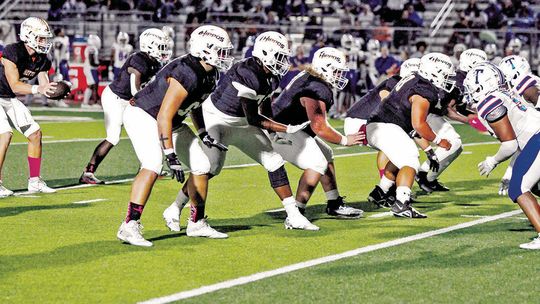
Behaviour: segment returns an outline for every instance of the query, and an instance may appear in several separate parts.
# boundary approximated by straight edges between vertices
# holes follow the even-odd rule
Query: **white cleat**
[[[55,193],[56,191],[55,189],[48,187],[41,177],[33,177],[28,179],[28,192],[31,193]]]
[[[528,243],[524,243],[519,246],[519,247],[523,249],[536,250],[540,249],[540,233],[539,236],[535,238],[530,242]]]
[[[167,227],[172,231],[176,232],[180,232],[181,231],[180,222],[180,215],[181,211],[175,203],[174,203],[164,210],[163,214],[163,218],[165,221]]]
[[[302,230],[317,231],[321,229],[317,226],[313,224],[305,217],[299,213],[295,215],[289,215],[285,220],[284,225],[286,229],[298,229]]]
[[[13,195],[14,192],[8,189],[4,186],[3,185],[1,181],[0,182],[0,198],[4,198]]]
[[[186,230],[187,236],[194,237],[204,237],[217,239],[221,239],[228,238],[228,235],[220,232],[209,226],[205,218],[197,221],[198,222],[193,222],[189,218]]]
[[[117,235],[117,238],[122,241],[136,246],[149,247],[153,246],[152,242],[145,239],[142,235],[143,225],[138,221],[132,220],[127,223],[124,221],[119,228]]]

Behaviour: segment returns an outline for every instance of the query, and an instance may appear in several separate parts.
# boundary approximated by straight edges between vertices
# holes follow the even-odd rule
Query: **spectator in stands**
[[[449,53],[456,44],[462,44],[466,43],[466,34],[467,34],[464,30],[469,28],[469,22],[468,18],[464,13],[463,11],[459,11],[458,13],[460,20],[453,25],[453,29],[459,30],[454,32],[450,38],[448,44],[445,45],[445,53]]]
[[[399,62],[394,57],[389,54],[388,46],[384,45],[381,48],[381,53],[380,57],[375,60],[375,66],[379,75],[379,79],[383,78],[384,79],[393,75],[397,73],[399,69]]]
[[[287,15],[299,16],[303,16],[307,15],[308,8],[305,0],[289,0],[286,6],[286,9]]]
[[[62,8],[67,0],[49,0],[50,7],[49,7],[47,20],[52,21],[61,21],[62,19]]]
[[[405,7],[405,4],[409,1],[403,0],[387,0],[386,6],[381,12],[381,20],[387,22],[392,22],[399,19]]]
[[[132,0],[110,0],[108,6],[110,10],[115,10],[128,11],[134,8],[136,6],[135,5]]]
[[[282,89],[298,74],[303,70],[306,69],[309,64],[308,58],[306,57],[303,45],[298,45],[295,50],[295,55],[290,58],[290,62],[291,66],[288,73],[281,79],[280,85]]]
[[[65,14],[71,17],[78,18],[82,18],[82,17],[86,12],[86,4],[81,0],[68,0],[70,1],[66,1],[62,9],[64,13]]]
[[[420,12],[425,12],[426,10],[426,6],[425,8],[426,2],[426,0],[410,0],[409,3],[411,5],[413,5],[415,11]]]
[[[408,30],[395,30],[393,40],[393,44],[396,49],[398,49],[402,46],[407,46],[412,36],[413,32]],[[403,10],[401,18],[394,23],[394,27],[402,27],[406,28],[411,27],[415,27],[415,25],[409,18],[409,10]]]
[[[404,8],[408,11],[409,19],[416,27],[422,27],[423,25],[423,19],[416,11],[413,5],[411,4],[406,4],[408,5]]]
[[[502,3],[502,11],[505,16],[509,18],[513,18],[516,16],[517,10],[517,9],[512,0],[503,0]]]
[[[287,0],[272,0],[272,3],[270,7],[270,10],[278,13],[278,17],[281,19],[285,16],[287,4]]]
[[[391,31],[392,31],[388,24],[384,20],[380,19],[380,25],[376,28],[373,30],[372,37],[373,39],[377,40],[382,43],[387,42],[391,42],[392,38]]]
[[[416,51],[409,57],[412,58],[420,58],[427,53],[427,43],[423,41],[418,41],[415,46],[416,46]]]
[[[321,48],[324,47],[326,42],[327,38],[325,34],[322,34],[318,36],[316,42],[312,47],[309,54],[308,61],[311,62],[313,58],[315,52]]]
[[[481,11],[478,5],[476,0],[469,0],[467,6],[464,11],[463,11],[465,15],[472,19],[472,18],[479,17],[481,13]]]
[[[317,17],[315,16],[310,16],[309,20],[306,24],[306,28],[304,32],[304,40],[316,40],[319,36],[323,35],[322,29],[320,28],[319,28],[314,29],[309,27],[316,26],[321,26],[321,24],[317,21]]]
[[[502,7],[494,0],[489,0],[489,4],[483,12],[484,18],[485,18],[487,27],[491,29],[498,29],[502,27],[505,23],[506,22],[506,18],[503,13],[502,11]]]

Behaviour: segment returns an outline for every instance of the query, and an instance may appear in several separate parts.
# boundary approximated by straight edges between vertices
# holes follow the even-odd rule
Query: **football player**
[[[204,144],[216,149],[226,148],[211,138],[205,130],[205,126],[200,105],[215,87],[219,76],[218,69],[225,70],[230,66],[233,58],[228,56],[233,47],[226,31],[216,26],[204,25],[194,30],[189,40],[189,54],[175,59],[160,70],[153,81],[135,95],[134,106],[127,106],[124,113],[124,125],[136,153],[141,163],[141,168],[133,183],[127,217],[118,230],[117,237],[124,242],[139,246],[152,246],[152,243],[142,237],[140,218],[153,186],[161,170],[163,152],[174,179],[184,183],[184,173],[176,152],[184,163],[192,170],[186,184],[191,202],[191,214],[187,224],[186,235],[195,237],[226,238],[226,234],[218,232],[209,226],[204,215],[210,166],[210,162],[202,150],[197,137],[183,121],[190,112],[194,124]],[[176,142],[173,146],[173,137]]]
[[[114,80],[118,77],[121,69],[129,56],[133,51],[133,46],[129,42],[129,35],[125,32],[119,32],[117,36],[116,41],[112,46],[111,52],[111,56],[113,63],[113,68]]]
[[[286,37],[279,33],[271,31],[260,34],[255,41],[253,52],[253,57],[247,58],[234,64],[220,81],[219,85],[202,107],[204,114],[204,121],[209,135],[216,140],[226,145],[233,145],[263,166],[268,172],[271,186],[282,201],[287,213],[285,228],[292,229],[319,230],[319,228],[311,223],[299,211],[292,193],[282,157],[273,149],[271,141],[262,129],[278,132],[295,133],[306,127],[309,122],[299,125],[285,125],[274,121],[260,114],[259,107],[278,87],[280,79],[289,69],[289,55],[290,51]],[[203,147],[211,166],[210,173],[212,177],[218,175],[223,167],[227,151]],[[171,206],[176,216],[187,201],[187,192],[185,187],[178,194],[176,201]]]
[[[105,183],[94,176],[95,172],[100,164],[112,148],[119,143],[123,119],[123,114],[125,109],[129,102],[138,91],[151,80],[160,68],[162,64],[168,61],[170,55],[166,38],[163,32],[156,28],[146,29],[139,37],[140,51],[135,53],[128,57],[119,71],[115,80],[103,90],[101,99],[105,117],[105,125],[107,136],[95,149],[89,162],[79,180],[80,183],[91,184],[102,184]]]
[[[98,36],[91,34],[87,40],[87,46],[84,51],[85,55],[84,66],[84,72],[87,84],[87,87],[84,92],[83,98],[83,102],[80,107],[86,108],[93,107],[99,107],[98,100],[98,92],[99,78],[98,74],[99,58],[99,50],[101,47],[101,40]],[[90,106],[90,100],[93,99],[93,103]]]
[[[534,107],[540,108],[539,98],[540,92],[539,88],[540,86],[540,79],[532,73],[529,63],[524,57],[513,55],[503,58],[499,66],[505,77],[507,86],[523,98]]]
[[[496,65],[499,65],[502,59],[503,58],[498,55],[498,50],[497,45],[493,43],[488,43],[484,48],[484,50],[487,56],[489,62],[490,62]]]
[[[300,211],[304,214],[307,203],[320,180],[328,201],[326,211],[328,215],[345,218],[359,218],[364,211],[347,206],[338,191],[332,149],[325,143],[321,139],[337,144],[348,146],[360,144],[366,136],[358,133],[344,136],[329,125],[326,114],[334,102],[332,88],[342,90],[348,82],[346,76],[348,69],[344,53],[332,47],[323,47],[315,52],[311,67],[297,75],[271,105],[273,119],[277,122],[285,124],[300,124],[310,121],[310,126],[303,130],[291,134],[280,132],[270,134],[271,138],[275,139],[272,144],[274,150],[281,154],[283,158],[304,171],[300,179],[296,195],[296,203]]]
[[[427,216],[415,210],[411,205],[411,188],[417,171],[420,165],[418,151],[412,138],[417,132],[419,136],[447,150],[451,149],[452,145],[449,141],[433,131],[427,121],[428,114],[446,107],[439,97],[439,90],[450,92],[453,88],[454,83],[450,78],[455,75],[454,68],[448,56],[440,53],[430,53],[421,57],[419,72],[402,79],[394,88],[383,103],[370,115],[366,129],[368,143],[373,147],[383,152],[390,160],[386,167],[384,175],[379,184],[383,192],[387,192],[396,183],[396,200],[390,211],[397,217],[424,218]]]
[[[28,163],[30,173],[28,183],[28,192],[34,192],[53,193],[55,190],[47,186],[40,176],[42,156],[42,135],[40,127],[34,120],[28,108],[23,105],[16,97],[16,95],[42,94],[46,96],[53,93],[56,86],[55,82],[49,82],[48,72],[51,67],[51,61],[46,57],[52,46],[52,33],[46,21],[40,18],[30,17],[23,21],[20,32],[20,41],[6,46],[3,53],[0,66],[0,169],[3,164],[12,133],[10,125],[14,127],[28,139]],[[0,196],[7,196],[13,193],[0,184]],[[37,77],[39,85],[30,85],[25,82]]]
[[[478,113],[489,125],[501,143],[499,149],[495,155],[486,157],[486,159],[477,165],[481,175],[488,175],[500,163],[508,159],[520,149],[521,152],[515,161],[513,172],[508,191],[509,197],[520,206],[538,233],[538,237],[528,243],[521,244],[520,247],[524,249],[540,249],[540,206],[531,191],[538,183],[540,179],[540,118],[534,109],[523,104],[519,98],[514,97],[511,93],[504,91],[505,81],[502,73],[495,65],[484,63],[473,68],[467,75],[464,84]]]
[[[63,30],[59,28],[55,30],[55,36],[53,39],[53,49],[54,47],[53,57],[55,72],[56,74],[60,74],[62,76],[61,80],[70,81],[69,74],[69,38],[64,34]]]
[[[472,118],[467,117],[459,113],[455,106],[463,104],[463,81],[468,71],[477,64],[487,61],[487,56],[485,52],[479,49],[469,49],[461,53],[459,60],[459,66],[454,79],[455,83],[454,89],[448,93],[443,93],[442,102],[447,107],[434,108],[427,117],[427,121],[433,131],[439,135],[447,139],[452,145],[450,149],[440,148],[435,149],[435,153],[439,163],[437,170],[430,170],[430,166],[431,162],[428,160],[423,163],[419,169],[416,180],[421,189],[428,193],[435,191],[448,191],[450,190],[438,181],[439,177],[445,170],[463,151],[461,138],[450,123],[445,117],[468,124]]]

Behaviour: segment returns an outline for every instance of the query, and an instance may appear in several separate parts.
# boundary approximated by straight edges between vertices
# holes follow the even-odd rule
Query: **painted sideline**
[[[415,241],[424,239],[454,231],[497,220],[506,218],[520,214],[522,210],[516,210],[507,212],[452,226],[422,233],[378,244],[363,247],[337,254],[310,260],[294,264],[268,271],[261,272],[214,284],[157,298],[150,299],[139,303],[146,304],[163,304],[194,297],[224,289],[242,285],[283,274],[343,259],[382,249],[400,245]]]

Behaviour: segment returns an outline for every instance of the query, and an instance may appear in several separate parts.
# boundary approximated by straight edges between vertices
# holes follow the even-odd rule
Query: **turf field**
[[[51,195],[23,195],[0,200],[0,228],[2,239],[0,250],[0,303],[52,302],[75,303],[125,303],[145,301],[222,282],[228,287],[238,278],[373,245],[383,248],[350,257],[187,299],[191,303],[246,303],[377,302],[388,303],[405,302],[478,303],[536,302],[537,253],[520,250],[517,245],[534,236],[534,232],[522,214],[513,213],[497,220],[487,217],[515,210],[517,206],[496,194],[505,165],[497,168],[489,178],[479,177],[476,164],[497,150],[493,137],[478,134],[467,126],[456,126],[467,146],[463,154],[441,178],[453,191],[449,193],[418,196],[417,208],[430,216],[424,220],[397,219],[366,203],[366,196],[378,179],[374,153],[366,148],[336,148],[336,164],[340,191],[352,205],[366,210],[365,217],[359,220],[334,220],[324,214],[325,197],[319,187],[311,201],[307,216],[322,228],[319,232],[291,231],[283,229],[284,212],[277,210],[281,205],[269,185],[265,170],[233,148],[228,155],[227,170],[211,181],[207,207],[210,224],[231,237],[225,240],[188,238],[183,231],[179,234],[168,232],[161,218],[161,212],[173,200],[180,185],[166,178],[157,182],[143,217],[146,237],[155,243],[153,248],[144,248],[122,245],[114,236],[124,216],[130,189],[129,179],[137,172],[138,164],[128,139],[123,139],[98,169],[98,176],[109,181],[124,181],[105,186],[89,187],[67,187],[75,184],[95,146],[105,134],[101,113],[33,111],[40,118],[45,138],[43,175],[50,185],[67,188]],[[5,185],[13,189],[25,189],[27,172],[25,139],[16,133],[4,170]],[[471,227],[448,231],[429,237],[434,230],[464,223],[474,223]],[[288,165],[288,172],[294,189],[301,171]],[[394,242],[410,236],[415,236],[406,243]],[[334,125],[339,128],[343,122],[335,121]],[[185,224],[187,209],[181,217]]]

